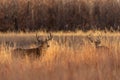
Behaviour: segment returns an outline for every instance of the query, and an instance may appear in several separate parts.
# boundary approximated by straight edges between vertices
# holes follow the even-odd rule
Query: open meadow
[[[12,54],[11,50],[17,48],[32,48],[36,46],[35,42],[36,40],[36,33],[41,37],[39,38],[44,39],[47,37],[48,33],[43,32],[20,33],[0,33],[0,80],[119,80],[120,78],[120,36],[119,32],[112,32],[114,33],[106,32],[107,33],[98,31],[92,32],[94,31],[87,32],[85,33],[80,31],[75,33],[70,32],[64,33],[66,32],[55,32],[51,33],[53,37],[53,38],[49,43],[50,47],[46,49],[46,52],[41,56],[39,58],[33,59],[28,56],[26,56],[23,58],[18,57],[18,58],[12,56]],[[104,46],[103,48],[107,47],[107,49],[103,49],[101,48],[95,47],[95,45],[88,40],[87,37],[89,34],[93,34],[93,38],[101,37],[101,45]],[[13,42],[12,46],[5,43],[8,42]]]
[[[120,0],[0,0],[0,80],[120,80]]]

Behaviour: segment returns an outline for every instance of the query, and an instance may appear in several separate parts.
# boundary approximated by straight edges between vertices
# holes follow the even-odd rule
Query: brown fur
[[[25,55],[29,56],[33,56],[38,57],[42,55],[43,53],[44,55],[44,53],[49,46],[48,41],[52,39],[51,33],[50,36],[45,40],[40,40],[38,36],[37,35],[36,33],[36,37],[38,42],[36,43],[40,46],[38,46],[34,48],[27,48],[29,49],[21,48],[17,48],[13,50],[12,49],[12,54],[15,56],[27,56]]]
[[[43,48],[43,46],[39,46],[35,48],[30,48],[26,49],[22,48],[17,48],[12,51],[13,55],[16,56],[33,56],[37,57],[41,56],[44,51]],[[46,48],[47,50],[47,45]]]

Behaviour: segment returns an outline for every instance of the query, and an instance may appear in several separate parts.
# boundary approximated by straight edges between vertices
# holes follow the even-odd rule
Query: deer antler
[[[51,32],[48,37],[45,41],[46,42],[50,40],[52,40],[53,36],[52,37]]]
[[[49,35],[47,39],[43,40],[41,40],[37,34],[36,32],[36,38],[38,42],[46,42],[50,40],[52,40],[53,36],[52,38],[51,32]]]
[[[92,34],[89,34],[87,37],[90,41],[91,42],[93,43],[94,41],[92,37],[93,37]]]
[[[37,41],[39,41],[40,43],[41,40],[37,34],[36,32],[36,37]]]
[[[101,42],[101,38],[102,40],[101,34],[99,34],[96,40],[96,42],[102,43]]]

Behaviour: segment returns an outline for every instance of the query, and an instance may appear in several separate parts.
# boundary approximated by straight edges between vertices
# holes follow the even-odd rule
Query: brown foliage
[[[120,9],[120,1],[116,0],[75,0],[67,0],[69,1],[63,0],[40,0],[8,0],[0,0],[0,25],[3,25],[0,27],[5,27],[9,28],[5,30],[15,30],[12,28],[14,27],[16,31],[16,28],[17,30],[14,19],[17,18],[17,22],[18,28],[19,30],[28,31],[41,29],[39,30],[45,30],[49,31],[52,30],[56,31],[61,30],[71,30],[75,31],[77,29],[87,30],[91,29],[95,29],[95,28],[104,30],[105,28],[110,29],[111,29],[111,27],[116,30],[119,29],[120,21],[120,13],[119,15]],[[3,31],[5,31],[4,30],[0,30]]]

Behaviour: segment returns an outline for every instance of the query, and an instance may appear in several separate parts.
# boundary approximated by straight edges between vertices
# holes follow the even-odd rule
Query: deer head
[[[45,47],[49,47],[48,41],[52,40],[53,36],[52,37],[51,32],[48,37],[44,40],[40,39],[40,38],[36,33],[37,44],[42,47],[47,46]]]
[[[92,35],[91,34],[87,36],[87,38],[90,42],[95,44],[96,47],[100,45],[101,43],[101,37],[99,35],[98,37],[94,39]]]

